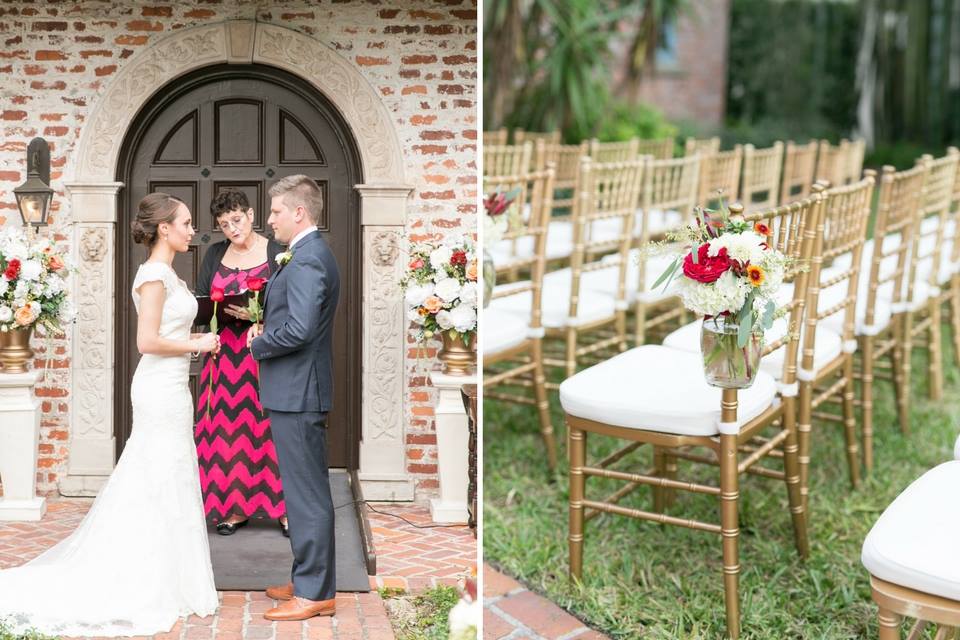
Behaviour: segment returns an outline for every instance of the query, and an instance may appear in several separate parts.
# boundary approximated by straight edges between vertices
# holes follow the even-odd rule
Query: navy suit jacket
[[[291,412],[330,412],[333,404],[333,378],[332,355],[333,326],[340,286],[339,272],[333,253],[318,231],[313,231],[298,241],[292,249],[293,257],[272,276],[265,289],[263,333],[252,341],[251,352],[260,365],[260,397],[262,406],[269,410]]]

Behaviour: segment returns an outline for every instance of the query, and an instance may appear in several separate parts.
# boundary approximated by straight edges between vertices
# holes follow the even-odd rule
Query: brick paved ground
[[[216,615],[206,618],[191,617],[181,621],[168,633],[155,636],[159,640],[389,640],[394,638],[383,602],[375,590],[365,594],[343,593],[337,595],[337,614],[335,618],[316,618],[306,622],[276,623],[265,620],[260,614],[275,605],[261,592],[220,592],[221,606]],[[469,529],[463,526],[419,529],[396,518],[371,512],[370,517],[378,559],[378,576],[371,578],[371,587],[385,586],[417,591],[439,584],[457,584],[458,578],[476,564],[476,542]],[[0,569],[16,566],[34,557],[72,532],[88,510],[92,499],[56,499],[48,500],[48,513],[40,523],[0,523]],[[431,524],[428,510],[417,504],[379,503],[373,506],[380,511],[400,515],[420,526]]]
[[[485,564],[483,568],[483,596],[484,600],[483,633],[484,640],[513,639],[551,640],[602,640],[609,637],[587,627],[579,620],[548,600],[528,590],[520,583]]]

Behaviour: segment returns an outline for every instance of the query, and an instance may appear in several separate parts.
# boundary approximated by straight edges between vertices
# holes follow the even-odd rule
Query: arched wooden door
[[[147,253],[132,241],[128,228],[140,198],[153,191],[164,191],[180,198],[190,206],[196,230],[190,252],[178,255],[174,267],[192,289],[207,247],[224,238],[209,212],[210,201],[221,189],[234,188],[244,190],[255,210],[254,229],[270,237],[273,231],[266,225],[270,200],[267,192],[271,184],[283,176],[303,173],[315,178],[323,190],[325,206],[319,227],[337,258],[341,275],[341,293],[335,324],[334,359],[335,407],[328,421],[330,466],[357,469],[359,458],[361,354],[361,293],[359,200],[353,186],[361,182],[359,155],[349,128],[334,107],[305,82],[281,70],[257,65],[225,65],[197,71],[168,85],[139,114],[126,137],[118,168],[118,178],[125,186],[121,194],[117,260],[115,433],[118,458],[131,430],[130,385],[139,357],[136,347],[136,314],[129,294],[134,275]],[[191,366],[191,389],[198,398],[199,361]]]

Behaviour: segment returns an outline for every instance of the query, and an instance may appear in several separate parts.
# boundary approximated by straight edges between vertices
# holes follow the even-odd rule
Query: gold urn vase
[[[0,331],[0,370],[4,373],[24,373],[28,371],[27,365],[33,358],[34,353],[30,347],[30,339],[32,332],[32,327],[12,329],[6,332]]]
[[[437,356],[443,365],[442,372],[451,375],[469,375],[476,366],[476,332],[467,333],[465,338],[457,332],[443,331],[441,335],[442,339],[442,347]]]

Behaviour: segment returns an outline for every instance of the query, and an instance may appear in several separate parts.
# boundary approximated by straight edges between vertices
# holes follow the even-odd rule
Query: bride
[[[133,430],[115,469],[81,524],[68,538],[23,566],[0,572],[0,616],[18,633],[32,628],[43,633],[64,636],[120,636],[149,635],[169,631],[179,618],[190,614],[209,616],[218,608],[204,519],[196,451],[193,439],[193,405],[187,382],[191,352],[216,352],[220,347],[215,334],[190,334],[197,301],[171,266],[176,253],[187,251],[193,232],[190,211],[182,201],[163,193],[152,193],[140,202],[137,217],[132,225],[133,239],[149,248],[149,259],[139,267],[131,292],[138,315],[137,346],[142,356],[132,382]]]

